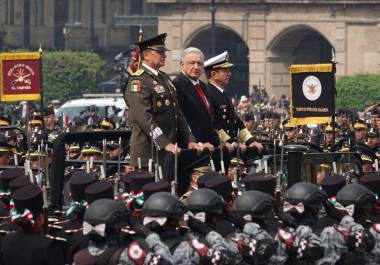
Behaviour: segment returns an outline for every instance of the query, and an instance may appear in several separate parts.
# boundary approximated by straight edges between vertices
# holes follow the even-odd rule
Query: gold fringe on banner
[[[295,73],[315,72],[332,72],[333,70],[333,65],[331,64],[314,64],[310,65],[292,65],[289,69],[290,74]]]
[[[42,55],[38,52],[21,52],[19,53],[0,53],[0,101],[13,101],[34,100],[40,100],[41,95],[40,94],[30,94],[8,95],[4,95],[3,92],[3,75],[2,77],[3,69],[3,65],[2,61],[9,60],[40,60]]]
[[[331,117],[311,117],[299,118],[295,118],[291,117],[289,123],[293,126],[303,125],[316,124],[320,124],[329,123],[333,120],[332,119]]]
[[[292,65],[289,69],[289,73],[290,79],[289,77],[290,85],[290,120],[289,122],[291,126],[305,125],[314,124],[330,123],[332,121],[332,117],[316,117],[294,118],[293,115],[293,106],[292,83],[292,74],[297,73],[320,72],[332,72],[333,70],[333,65],[331,64],[312,64],[310,65]]]

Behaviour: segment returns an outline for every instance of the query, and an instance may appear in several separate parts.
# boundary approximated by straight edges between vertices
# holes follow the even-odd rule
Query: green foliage
[[[104,78],[102,69],[103,63],[102,59],[95,53],[91,52],[43,52],[43,72],[44,102],[47,103],[54,99],[58,99],[64,102],[69,99],[78,98],[84,93],[89,93],[95,90],[98,83],[100,83]]]
[[[368,74],[359,74],[352,76],[346,76],[341,78],[337,80],[336,85],[337,92],[336,107],[339,108],[341,107],[356,111],[361,111],[367,107],[380,101],[380,75]]]

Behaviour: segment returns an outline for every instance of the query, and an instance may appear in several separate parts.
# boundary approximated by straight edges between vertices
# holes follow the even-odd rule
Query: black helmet
[[[271,214],[273,207],[275,203],[274,198],[268,194],[258,191],[246,191],[235,200],[234,205],[234,211],[242,215],[250,215],[257,218],[262,218],[266,217]]]
[[[350,184],[346,185],[338,192],[337,197],[337,202],[338,202],[344,206],[347,206],[352,204],[356,207],[363,208],[367,208],[371,207],[376,198],[374,193],[370,190],[364,186],[360,184]]]
[[[143,214],[146,216],[159,216],[175,218],[181,218],[186,211],[186,206],[175,196],[170,193],[166,192],[159,192],[150,196],[143,206]]]
[[[309,207],[318,208],[321,206],[322,202],[327,196],[325,192],[317,187],[317,186],[311,183],[304,182],[300,182],[295,184],[288,189],[285,194],[285,200],[290,203],[293,204],[303,203],[304,205]]]
[[[209,189],[204,188],[193,191],[186,200],[186,203],[189,211],[201,211],[208,212],[217,213],[221,214],[226,204],[220,195],[214,191]]]
[[[125,219],[127,212],[126,207],[122,204],[118,202],[111,199],[100,199],[93,202],[85,212],[83,220],[93,225],[101,224],[105,224],[108,226],[114,226],[122,223]]]

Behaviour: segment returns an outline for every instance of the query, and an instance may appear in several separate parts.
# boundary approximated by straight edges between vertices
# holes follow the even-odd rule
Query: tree
[[[66,51],[62,52],[54,52],[44,52],[42,57],[44,100],[45,104],[50,102],[54,99],[58,99],[62,102],[75,98],[79,98],[82,94],[91,92],[95,90],[98,83],[104,79],[104,75],[102,71],[103,61],[96,53],[90,52],[70,52]]]
[[[378,103],[380,100],[380,75],[368,74],[357,74],[357,75],[341,77],[336,81],[337,97],[336,102],[337,108],[341,108],[341,107],[356,111],[360,111],[364,109],[368,106]]]

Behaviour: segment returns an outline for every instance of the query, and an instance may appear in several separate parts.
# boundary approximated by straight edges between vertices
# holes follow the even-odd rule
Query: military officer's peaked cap
[[[140,49],[140,51],[143,51],[149,49],[154,50],[159,52],[170,51],[169,49],[165,47],[165,42],[167,35],[166,33],[162,33],[149,39],[143,40],[139,42],[136,43],[136,45],[138,45]]]
[[[43,112],[44,114],[44,116],[48,116],[56,114],[55,113],[54,108],[50,107],[46,107]]]
[[[229,62],[229,56],[227,51],[226,51],[222,53],[205,61],[204,66],[205,69],[208,70],[226,68],[228,68],[233,66],[233,64]]]

